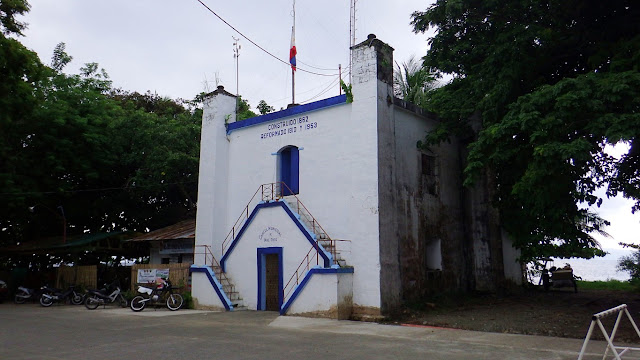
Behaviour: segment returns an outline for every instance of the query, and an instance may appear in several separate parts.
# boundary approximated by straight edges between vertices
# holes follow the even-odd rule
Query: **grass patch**
[[[606,281],[578,281],[578,292],[582,289],[589,290],[606,290],[629,291],[638,291],[638,286],[628,281],[612,280],[608,280]]]

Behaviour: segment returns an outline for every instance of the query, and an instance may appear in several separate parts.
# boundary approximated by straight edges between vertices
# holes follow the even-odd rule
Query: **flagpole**
[[[296,104],[295,103],[295,61],[292,67],[292,105]],[[295,0],[293,0],[293,16],[292,37],[292,47],[295,46]]]

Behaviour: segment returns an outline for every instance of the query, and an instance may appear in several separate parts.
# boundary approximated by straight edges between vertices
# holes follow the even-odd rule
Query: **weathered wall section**
[[[449,289],[458,289],[464,281],[466,265],[463,214],[461,206],[461,172],[458,143],[454,141],[422,150],[417,147],[417,142],[425,137],[426,132],[436,127],[438,121],[431,116],[421,116],[410,110],[407,104],[396,100],[395,121],[395,190],[393,195],[398,228],[400,268],[403,300],[408,301],[416,300],[427,294]]]

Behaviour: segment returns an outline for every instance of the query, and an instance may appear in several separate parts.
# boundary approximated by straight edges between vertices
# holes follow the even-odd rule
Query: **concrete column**
[[[376,181],[374,192],[377,196],[378,210],[378,237],[368,243],[370,250],[377,247],[377,253],[371,255],[379,258],[377,264],[379,277],[380,309],[382,313],[394,312],[401,304],[401,281],[398,251],[398,225],[396,209],[393,194],[395,187],[396,146],[395,146],[393,102],[393,48],[370,34],[367,39],[353,48],[352,88],[354,99],[352,111],[353,117],[368,117],[356,120],[360,123],[374,124],[372,131],[376,141],[371,144],[376,148],[371,149],[377,156],[377,168]],[[355,305],[354,314],[360,310]],[[356,269],[356,277],[361,269]]]
[[[224,90],[224,86],[218,86],[218,88],[207,96],[204,101],[201,137],[200,163],[198,193],[198,204],[196,227],[196,245],[209,245],[216,258],[220,261],[222,242],[230,226],[226,222],[228,190],[229,156],[229,142],[226,132],[226,124],[235,120],[236,97]],[[204,256],[197,256],[194,260],[195,264],[204,264]],[[197,246],[196,252],[203,252]]]

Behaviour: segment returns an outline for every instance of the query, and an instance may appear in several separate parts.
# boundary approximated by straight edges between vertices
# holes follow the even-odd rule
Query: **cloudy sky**
[[[21,42],[38,53],[43,62],[49,63],[54,47],[61,42],[66,43],[66,50],[75,60],[64,70],[75,74],[84,63],[96,62],[108,72],[115,86],[125,90],[143,92],[150,91],[173,98],[191,99],[200,92],[214,90],[217,83],[236,94],[236,64],[234,60],[233,38],[239,38],[238,91],[254,108],[261,99],[278,109],[291,102],[291,72],[290,67],[261,50],[218,18],[196,0],[171,1],[167,0],[30,0],[32,10],[23,18],[29,25]],[[338,64],[342,65],[344,79],[348,79],[350,32],[350,0],[296,0],[296,41],[299,69],[296,74],[296,103],[303,103],[338,95]],[[293,0],[238,0],[232,1],[202,0],[207,6],[248,38],[281,60],[288,61],[291,33]],[[371,32],[394,48],[394,60],[405,63],[411,56],[422,57],[426,53],[428,34],[414,34],[409,24],[413,11],[428,9],[433,0],[357,0],[356,43],[363,41]],[[640,243],[640,214],[630,215],[631,202],[618,198],[604,203],[602,207],[594,210],[613,223],[607,230],[614,239],[599,238],[604,248],[617,247],[619,241]],[[317,74],[305,73],[303,69]]]
[[[230,92],[236,93],[236,67],[233,49],[234,38],[240,38],[238,92],[254,106],[262,99],[278,109],[291,102],[291,68],[261,50],[227,25],[196,0],[171,1],[165,0],[114,0],[106,1],[84,0],[30,0],[32,8],[24,20],[30,25],[21,41],[39,54],[44,63],[49,63],[53,49],[60,42],[66,43],[68,53],[75,59],[66,72],[74,72],[86,62],[96,62],[108,72],[116,87],[139,92],[151,91],[169,97],[190,99],[200,92],[216,89],[216,80]],[[350,2],[346,0],[296,0],[296,41],[299,69],[296,74],[296,103],[304,103],[338,94],[339,63],[344,70],[344,79],[348,79],[350,32]],[[203,0],[206,5],[245,36],[275,56],[288,62],[291,35],[293,0],[237,0],[233,1]],[[412,55],[422,57],[427,51],[427,35],[414,35],[409,24],[412,12],[426,9],[430,2],[423,0],[357,0],[356,44],[372,33],[395,48],[395,59],[403,63]],[[305,73],[302,69],[323,75]]]

